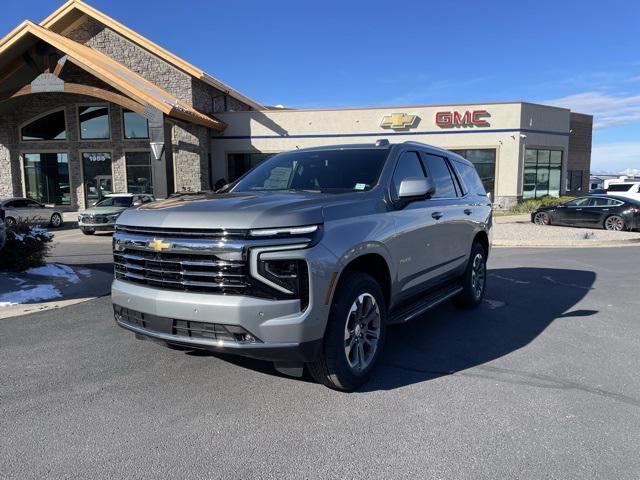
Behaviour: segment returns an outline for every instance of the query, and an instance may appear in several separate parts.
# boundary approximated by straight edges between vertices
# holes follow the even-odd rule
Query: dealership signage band
[[[437,112],[435,118],[436,125],[442,128],[457,128],[461,127],[465,128],[470,127],[489,127],[490,123],[486,119],[491,117],[490,113],[485,110],[474,110],[461,112],[455,111],[445,111]]]

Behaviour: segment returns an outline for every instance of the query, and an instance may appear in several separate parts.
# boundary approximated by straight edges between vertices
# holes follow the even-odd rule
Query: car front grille
[[[156,252],[125,248],[114,252],[115,278],[153,287],[195,292],[242,294],[249,285],[247,281],[247,265],[245,261],[222,260],[213,255]]]
[[[126,233],[155,236],[159,236],[165,238],[171,238],[175,237],[186,238],[213,239],[241,239],[246,238],[248,234],[248,230],[232,229],[209,229],[187,228],[148,227],[142,226],[117,225],[116,231]]]
[[[82,223],[87,224],[104,224],[109,222],[108,218],[104,216],[83,216],[82,219]]]

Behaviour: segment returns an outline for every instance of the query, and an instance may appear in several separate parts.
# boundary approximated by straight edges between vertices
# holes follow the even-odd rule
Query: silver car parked
[[[5,223],[8,228],[14,227],[17,221],[25,221],[33,224],[46,225],[56,228],[62,226],[63,222],[63,216],[61,211],[54,207],[48,207],[34,200],[20,197],[8,198],[0,199],[0,208],[4,209],[5,213]]]

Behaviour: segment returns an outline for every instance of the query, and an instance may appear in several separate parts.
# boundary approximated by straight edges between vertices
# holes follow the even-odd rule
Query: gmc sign
[[[475,110],[473,111],[458,112],[456,111],[445,111],[436,113],[435,120],[436,125],[442,128],[467,127],[489,127],[490,123],[484,119],[492,117],[487,110]]]

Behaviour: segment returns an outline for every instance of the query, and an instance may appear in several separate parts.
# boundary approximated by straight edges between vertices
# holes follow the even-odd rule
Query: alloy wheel
[[[486,273],[486,267],[483,255],[478,252],[474,258],[471,270],[471,284],[472,290],[475,300],[481,299],[485,285]]]
[[[368,293],[365,293],[358,296],[351,306],[346,320],[344,334],[344,348],[345,354],[349,367],[355,372],[362,372],[371,364],[375,356],[379,344],[381,332],[381,318],[380,309],[374,296]]]
[[[537,225],[545,225],[549,224],[549,219],[547,214],[543,212],[538,212],[534,217],[534,223]]]
[[[59,227],[61,224],[61,219],[60,215],[56,214],[54,214],[51,218],[51,223],[53,227]]]
[[[605,229],[615,231],[620,231],[624,229],[624,220],[619,216],[614,215],[609,217],[605,220]]]

